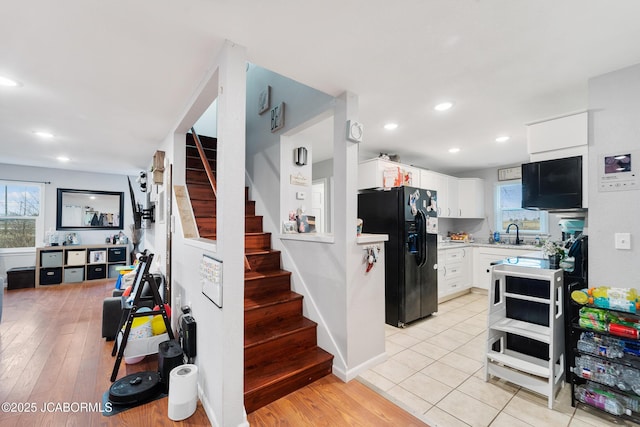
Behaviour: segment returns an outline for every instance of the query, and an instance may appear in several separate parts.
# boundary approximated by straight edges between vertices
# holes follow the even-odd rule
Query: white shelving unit
[[[558,391],[563,385],[565,362],[563,289],[563,271],[503,264],[492,266],[492,278],[489,294],[488,334],[485,370],[486,381],[493,375],[548,397],[548,407],[552,409],[554,399]]]

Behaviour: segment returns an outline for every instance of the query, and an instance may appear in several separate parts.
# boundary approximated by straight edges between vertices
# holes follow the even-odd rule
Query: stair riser
[[[315,327],[310,327],[282,336],[274,338],[265,343],[262,343],[245,349],[244,355],[245,359],[245,370],[266,362],[282,363],[278,359],[286,359],[286,357],[299,352],[316,347],[317,336]]]
[[[217,150],[217,138],[210,137],[201,135],[198,135],[203,148],[213,150]],[[186,147],[195,147],[195,142],[192,134],[188,133],[186,136]]]
[[[192,207],[194,214],[195,218],[202,217],[214,217],[216,214],[216,201],[206,201],[192,200]]]
[[[312,366],[305,370],[296,374],[294,377],[284,379],[275,384],[271,387],[245,392],[245,408],[248,414],[288,394],[313,382],[331,373],[332,367],[332,360],[324,363]]]
[[[275,270],[280,269],[281,264],[280,259],[280,252],[271,252],[266,254],[247,255],[247,258],[252,270],[255,271],[264,271]]]
[[[250,298],[255,299],[267,295],[290,290],[290,275],[282,275],[284,276],[279,276],[264,278],[263,279],[249,280],[245,281],[245,298]]]
[[[245,235],[245,249],[271,249],[271,237],[270,233],[262,233],[264,234],[250,235]]]
[[[206,185],[197,185],[191,184],[187,187],[191,201],[203,201],[214,202],[215,198],[213,191],[208,182]]]
[[[186,160],[186,168],[193,170],[204,170],[204,167],[198,153],[193,148],[193,153],[196,156],[190,156],[189,153],[192,150],[188,150],[188,156]],[[215,152],[208,152],[204,153],[208,156],[208,160],[211,170],[216,172],[216,163],[215,156]]]
[[[254,327],[258,327],[261,323],[282,321],[302,316],[302,299],[296,299],[276,304],[245,311],[244,316],[245,329]]]
[[[217,230],[217,221],[215,217],[208,218],[204,217],[200,217],[197,221],[198,230],[200,234],[216,234]],[[257,233],[262,232],[262,217],[251,216],[253,217],[245,217],[245,232],[252,233]]]
[[[191,183],[201,184],[207,183],[208,185],[209,181],[206,172],[197,170],[188,169],[186,172],[186,181],[187,185]],[[215,170],[213,171],[214,178],[217,178]]]
[[[212,217],[216,215],[216,205],[215,201],[192,200],[192,207],[195,217]],[[247,201],[245,204],[245,214],[247,217],[251,216],[255,216],[255,201]]]

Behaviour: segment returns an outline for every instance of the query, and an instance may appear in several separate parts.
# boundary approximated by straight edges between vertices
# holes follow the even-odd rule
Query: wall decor
[[[271,133],[281,129],[284,125],[284,104],[282,101],[280,104],[271,109]]]
[[[270,109],[270,86],[267,85],[265,89],[264,89],[259,93],[258,106],[258,113],[261,114]]]
[[[299,173],[297,174],[291,174],[290,177],[290,184],[295,185],[307,186],[310,185],[310,181],[309,177],[303,176],[303,175]]]
[[[501,181],[513,180],[522,178],[521,167],[517,165],[517,167],[498,169],[498,180]]]
[[[123,230],[124,193],[120,192],[81,190],[57,188],[57,205],[56,230],[108,229]]]

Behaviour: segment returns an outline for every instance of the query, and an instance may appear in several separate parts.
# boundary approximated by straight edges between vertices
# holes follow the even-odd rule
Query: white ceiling
[[[640,62],[640,2],[633,0],[406,0],[398,3],[385,0],[327,0],[320,2],[241,0],[64,0],[6,1],[0,17],[0,75],[21,81],[21,88],[0,87],[0,163],[7,163],[131,174],[150,165],[152,153],[168,133],[172,131],[225,38],[246,47],[251,62],[332,95],[348,90],[360,95],[360,120],[366,128],[361,150],[399,154],[402,161],[450,173],[526,161],[525,123],[587,109],[587,79]],[[454,108],[444,114],[431,108],[443,99],[454,102]],[[43,128],[56,136],[45,142],[32,132]],[[400,124],[394,133],[381,128],[389,120]],[[504,134],[512,136],[508,143],[496,144],[495,137]],[[54,159],[63,153],[72,159],[64,165]],[[450,147],[460,147],[458,155],[447,153]]]

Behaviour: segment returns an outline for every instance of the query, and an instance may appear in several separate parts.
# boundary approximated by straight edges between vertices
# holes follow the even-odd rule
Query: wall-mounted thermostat
[[[347,139],[353,142],[361,142],[363,134],[363,125],[357,121],[349,120],[347,123]]]
[[[636,190],[640,189],[640,182],[638,177],[638,173],[640,169],[640,150],[620,150],[619,152],[600,156],[598,160],[598,187],[600,192],[609,191],[617,191]]]

